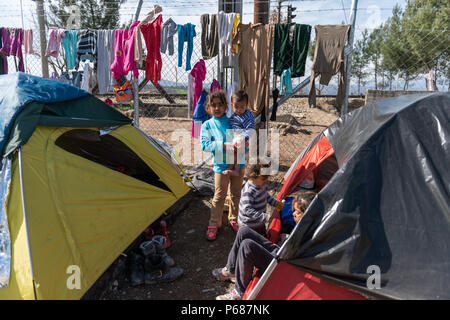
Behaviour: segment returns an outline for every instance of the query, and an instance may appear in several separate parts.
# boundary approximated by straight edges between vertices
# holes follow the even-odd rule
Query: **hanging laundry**
[[[97,70],[97,77],[99,93],[101,94],[105,94],[113,90],[114,82],[110,69],[110,65],[114,60],[114,30],[97,30],[97,51],[98,55]]]
[[[240,14],[236,12],[232,29],[232,36],[233,38],[236,34],[238,25],[239,25],[240,21]],[[233,54],[237,54],[238,52],[238,46],[235,42],[235,44],[232,44],[232,52]]]
[[[277,103],[279,92],[279,91],[276,87],[272,92],[273,101],[273,105],[272,112],[270,119],[272,121],[276,121],[276,116],[278,105],[278,101]]]
[[[138,25],[135,30],[135,38],[134,55],[134,59],[137,65],[138,69],[142,69],[145,70],[145,65],[146,57],[144,54],[144,52],[142,44],[142,33],[140,27],[140,25]]]
[[[3,74],[7,74],[8,72],[8,70],[7,57],[1,54],[0,55],[0,75]]]
[[[281,89],[280,93],[281,95],[288,94],[292,94],[292,89],[291,72],[291,68],[284,70],[281,76]],[[286,93],[285,91],[286,89]]]
[[[24,30],[23,36],[24,54],[34,54],[33,43],[33,33],[31,29],[27,30]]]
[[[219,48],[219,64],[220,72],[223,72],[224,68],[227,67],[232,66],[232,42],[233,36],[232,31],[234,23],[235,13],[226,13],[221,10],[218,14],[218,26]]]
[[[218,55],[219,46],[218,35],[218,29],[217,14],[213,14],[211,15],[207,14],[203,14],[200,18],[202,31],[201,40],[202,52],[202,56],[204,60],[210,59]]]
[[[137,65],[138,69],[145,70],[146,58],[144,54],[144,52],[142,42],[142,33],[140,29],[140,26],[145,23],[149,22],[153,19],[155,15],[161,12],[162,12],[162,7],[158,5],[154,5],[154,9],[150,11],[140,23],[136,26],[135,33],[134,59]]]
[[[62,38],[66,31],[67,30],[57,27],[51,27],[49,31],[49,38],[47,44],[45,56],[48,57],[52,56],[53,57],[58,58],[59,54],[59,51]]]
[[[77,65],[77,46],[78,38],[77,31],[75,30],[67,30],[63,36],[62,37],[62,46],[63,46],[66,58],[67,68],[69,70],[75,69]]]
[[[178,30],[178,67],[182,67],[182,56],[184,48],[184,42],[187,42],[186,61],[186,71],[191,70],[191,58],[193,51],[193,39],[196,35],[195,29],[195,25],[189,23],[185,23],[187,24],[177,26]]]
[[[119,29],[115,30],[115,44],[114,48],[115,54],[115,58],[113,62],[110,67],[111,72],[116,80],[120,78],[121,74],[125,76],[132,70],[134,77],[139,78],[139,72],[134,58],[135,44],[135,30],[137,26],[140,22],[135,20],[131,25],[129,30],[125,29]]]
[[[210,87],[210,92],[212,92],[216,91],[221,90],[221,87],[219,82],[215,79],[213,79],[213,80]]]
[[[206,68],[204,60],[200,59],[194,66],[194,67],[190,73],[194,82],[194,88],[193,109],[194,107],[193,112],[195,112],[195,108],[198,100],[203,89],[203,81],[205,80],[206,74]],[[194,121],[192,124],[192,137],[197,138],[200,131],[201,130],[194,130]],[[194,133],[198,134],[196,135],[196,137]]]
[[[270,96],[269,79],[272,59],[273,37],[274,25],[265,25],[261,23],[253,24],[244,24],[240,23],[238,27],[236,35],[233,40],[239,47],[239,57],[238,59],[239,69],[240,89],[245,91],[248,95],[248,99],[249,109],[253,112],[255,116],[259,115],[266,106],[268,108]]]
[[[294,78],[304,76],[306,62],[311,32],[311,25],[297,24],[293,25],[289,24],[276,24],[274,32],[274,49],[273,56],[274,74],[275,74],[280,76],[284,70],[291,68],[291,77]],[[292,27],[293,29],[293,40],[290,39],[290,33]]]
[[[65,83],[70,84],[79,88],[81,88],[82,72],[80,71],[66,71],[68,72],[64,72],[59,76],[58,81]]]
[[[0,53],[0,74],[6,74],[8,73],[8,69],[7,56],[4,56],[6,55]],[[3,34],[2,28],[0,28],[0,49],[3,48],[2,34]]]
[[[332,76],[340,72],[338,90],[336,98],[336,105],[341,106],[343,102],[345,93],[344,56],[344,49],[350,28],[350,25],[315,25],[316,43],[313,64],[311,70],[310,85],[310,89],[308,101],[310,106],[316,107],[316,102],[315,79],[316,74],[320,74],[320,84],[327,86]]]
[[[1,28],[2,35],[2,39],[3,45],[0,51],[1,52],[7,55],[13,55],[19,59],[19,66],[16,65],[16,71],[25,72],[23,60],[22,45],[23,33],[23,29],[15,28]]]
[[[200,130],[201,126],[202,123],[211,118],[211,117],[206,111],[205,106],[208,94],[209,93],[205,90],[204,89],[201,93],[199,98],[195,107],[195,110],[193,114],[194,128]],[[195,132],[195,133],[198,138],[198,132]]]
[[[95,70],[97,67],[97,34],[96,30],[89,29],[85,30],[82,30],[77,33],[78,40],[77,43],[77,60],[76,65],[78,66],[80,62],[81,62],[87,59],[93,62]]]
[[[96,78],[97,79],[94,67],[94,62],[92,62],[88,60],[85,60],[80,62],[80,69],[84,71],[83,72],[81,84],[81,89],[82,89],[91,93],[93,89],[96,86],[97,82]]]
[[[54,71],[54,73],[53,71],[50,77],[50,79],[54,80],[58,80],[59,76],[58,72]]]
[[[176,34],[178,30],[177,25],[172,19],[173,18],[169,18],[166,22],[164,22],[161,28],[161,38],[160,49],[161,53],[166,53],[166,52],[168,48],[168,55],[172,56],[174,53],[174,42],[173,38],[175,34]]]
[[[145,68],[146,72],[146,79],[150,81],[156,85],[161,78],[162,60],[160,50],[161,31],[162,19],[162,15],[159,15],[156,19],[151,22],[139,25],[146,44],[147,52],[146,64]]]
[[[194,98],[194,86],[195,80],[192,74],[190,72],[188,75],[187,95],[188,114],[188,118],[189,117],[192,109],[192,113],[195,107],[193,102]]]

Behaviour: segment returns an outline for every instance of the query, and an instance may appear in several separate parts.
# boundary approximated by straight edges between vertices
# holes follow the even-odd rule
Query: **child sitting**
[[[264,272],[272,260],[276,255],[281,246],[273,243],[266,238],[247,227],[242,227],[237,234],[233,246],[229,252],[226,266],[221,268],[214,269],[212,273],[217,280],[223,281],[230,280],[235,282],[235,288],[229,293],[215,297],[218,300],[240,300],[244,294],[247,287],[253,276],[254,268],[258,268],[260,272]],[[294,200],[293,205],[295,209],[293,216],[296,223],[300,222],[300,219],[316,195],[317,193],[310,191],[294,194]]]
[[[223,173],[235,176],[239,176],[241,169],[237,159],[237,150],[241,148],[243,143],[247,149],[248,145],[248,142],[253,132],[255,125],[255,118],[252,112],[248,108],[248,95],[242,90],[235,92],[232,96],[231,101],[234,113],[230,118],[230,125],[233,131],[234,161]],[[240,162],[246,162],[244,160]]]
[[[242,189],[240,203],[239,203],[238,226],[241,227],[245,225],[253,229],[259,233],[265,235],[266,228],[265,224],[267,219],[266,214],[266,207],[268,203],[279,210],[283,208],[283,203],[277,201],[268,194],[266,184],[268,180],[268,175],[261,174],[261,169],[270,167],[268,165],[254,164],[255,165],[250,165],[248,175],[249,179]]]

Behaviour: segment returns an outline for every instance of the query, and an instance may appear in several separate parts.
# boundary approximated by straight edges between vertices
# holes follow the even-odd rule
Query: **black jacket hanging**
[[[277,100],[278,100],[279,91],[276,87],[272,92],[273,100],[273,104],[272,113],[270,119],[272,121],[276,121],[276,115],[278,104]]]

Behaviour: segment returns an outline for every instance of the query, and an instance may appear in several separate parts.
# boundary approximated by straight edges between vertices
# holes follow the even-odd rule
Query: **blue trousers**
[[[184,42],[187,42],[186,63],[186,71],[191,70],[191,58],[193,51],[193,39],[196,35],[195,29],[195,25],[189,23],[184,24],[186,25],[177,25],[178,31],[178,67],[182,67],[182,56],[184,48]]]
[[[268,239],[247,226],[242,226],[238,231],[232,248],[230,251],[226,267],[230,272],[235,273],[236,278],[235,289],[242,297],[246,289],[252,278],[254,268],[258,268],[260,271],[264,271],[269,265],[273,258],[275,257],[279,247],[268,240]]]

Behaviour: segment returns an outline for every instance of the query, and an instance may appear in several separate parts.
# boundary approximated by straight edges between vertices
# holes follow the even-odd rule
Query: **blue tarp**
[[[0,76],[0,150],[3,150],[6,139],[8,137],[13,121],[27,103],[34,101],[47,103],[48,102],[61,102],[74,99],[88,95],[89,93],[74,86],[60,82],[31,75],[20,72]]]

